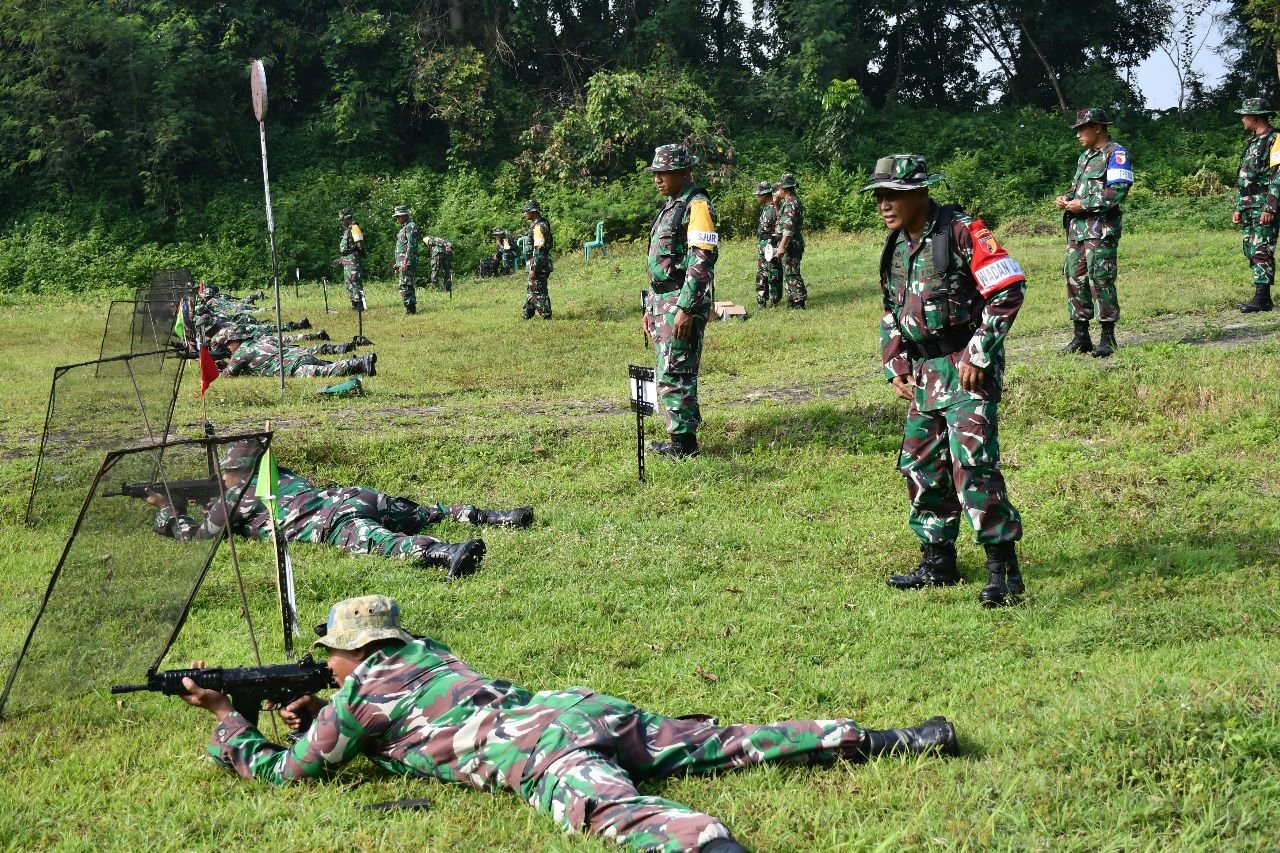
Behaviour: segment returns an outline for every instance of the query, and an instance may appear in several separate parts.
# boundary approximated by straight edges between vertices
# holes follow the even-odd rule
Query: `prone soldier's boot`
[[[315,338],[319,340],[326,341],[330,341],[330,336],[326,330],[322,329],[315,333]]]
[[[988,583],[980,592],[979,599],[982,606],[989,608],[1015,604],[1026,590],[1020,571],[1016,554],[1015,543],[1011,542],[984,545],[987,556]]]
[[[1093,344],[1089,332],[1089,320],[1075,320],[1074,325],[1074,336],[1062,351],[1064,354],[1079,353],[1090,353],[1093,349]]]
[[[294,324],[294,328],[300,330],[306,330],[312,328],[309,318],[305,317],[299,321]]]
[[[668,442],[651,442],[650,447],[653,452],[674,459],[681,459],[699,454],[696,433],[672,433]]]
[[[870,729],[864,732],[866,739],[862,753],[868,757],[888,754],[915,755],[934,751],[948,755],[957,755],[958,749],[954,724],[942,716],[935,716],[914,727],[906,727],[879,731]]]
[[[352,374],[364,374],[372,377],[377,375],[376,365],[377,357],[377,353],[370,353],[370,354],[353,358],[351,361],[354,362]]]
[[[1255,285],[1255,293],[1253,298],[1248,302],[1239,305],[1239,310],[1243,313],[1251,313],[1272,311],[1274,306],[1271,295],[1271,285]]]
[[[420,559],[425,565],[446,568],[448,580],[454,580],[474,573],[478,570],[486,552],[486,546],[482,539],[479,538],[456,544],[438,542],[433,544]]]
[[[954,543],[921,544],[922,557],[916,568],[906,575],[894,575],[887,578],[888,585],[900,589],[918,589],[930,586],[948,586],[958,584],[962,579],[956,566],[956,549]]]
[[[730,838],[717,838],[703,845],[699,848],[702,853],[747,853],[747,849],[734,839]]]
[[[1101,334],[1099,343],[1092,352],[1092,356],[1096,358],[1105,358],[1111,356],[1117,348],[1117,344],[1114,331],[1115,322],[1100,322]]]
[[[470,523],[476,525],[514,527],[529,527],[533,521],[533,509],[529,506],[523,506],[508,510],[494,510],[474,509],[470,518]]]

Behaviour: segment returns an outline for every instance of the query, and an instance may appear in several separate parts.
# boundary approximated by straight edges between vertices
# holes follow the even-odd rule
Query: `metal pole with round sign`
[[[252,99],[254,112],[260,128],[260,140],[266,212],[271,257],[277,331],[277,342],[279,353],[279,378],[281,391],[285,388],[284,359],[284,351],[280,286],[274,219],[270,188],[265,129],[265,123],[267,115],[267,86],[265,69],[261,60],[256,59],[251,62],[250,70]]]

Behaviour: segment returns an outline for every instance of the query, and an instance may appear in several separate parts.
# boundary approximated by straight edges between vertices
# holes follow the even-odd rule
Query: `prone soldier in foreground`
[[[276,376],[283,359],[285,375],[301,377],[363,375],[376,376],[377,353],[373,353],[336,362],[328,362],[318,358],[306,349],[296,346],[286,345],[282,353],[276,339],[271,334],[259,336],[253,331],[234,329],[218,335],[231,354],[220,374],[224,377],[240,375]],[[350,345],[339,345],[344,349]]]
[[[636,781],[689,773],[711,773],[764,762],[831,763],[839,759],[858,761],[885,754],[956,753],[955,727],[943,717],[934,717],[917,727],[867,731],[848,719],[782,721],[771,725],[719,725],[705,717],[675,718],[645,711],[622,700],[581,687],[532,693],[507,681],[485,678],[431,637],[416,638],[402,629],[397,603],[376,594],[335,603],[316,645],[328,651],[328,664],[339,689],[327,703],[311,695],[290,704],[281,716],[303,735],[289,748],[271,743],[222,693],[186,683],[185,702],[212,712],[219,721],[206,751],[215,763],[246,778],[282,784],[330,777],[337,768],[361,754],[392,773],[467,785],[484,791],[511,790],[567,831],[591,833],[637,850],[729,853],[743,850],[720,820],[670,800],[639,793]],[[304,718],[315,719],[304,731]]]

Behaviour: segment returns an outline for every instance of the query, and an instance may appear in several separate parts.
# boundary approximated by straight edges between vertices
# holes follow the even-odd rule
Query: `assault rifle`
[[[306,695],[337,686],[327,665],[317,662],[308,654],[295,663],[256,667],[187,669],[148,672],[146,684],[111,686],[110,693],[117,694],[145,691],[158,692],[172,696],[181,696],[189,693],[183,682],[183,678],[191,678],[197,686],[226,694],[234,707],[253,725],[257,725],[263,702],[268,700],[277,706],[286,705]],[[303,716],[301,729],[309,727],[311,721]]]
[[[121,496],[145,500],[149,492],[167,495],[179,509],[192,500],[203,504],[221,495],[220,482],[215,476],[206,479],[194,480],[175,480],[152,482],[122,483],[118,491],[103,490],[102,497],[117,497]]]

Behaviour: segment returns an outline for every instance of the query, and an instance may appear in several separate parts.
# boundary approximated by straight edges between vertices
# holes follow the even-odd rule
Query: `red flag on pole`
[[[202,398],[210,384],[219,377],[220,372],[207,347],[202,340],[199,352],[200,372],[200,393],[196,395],[197,399]]]

